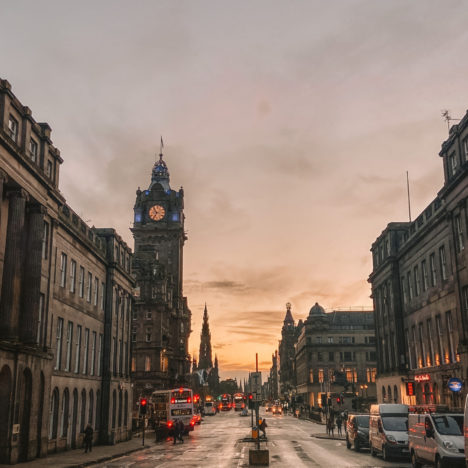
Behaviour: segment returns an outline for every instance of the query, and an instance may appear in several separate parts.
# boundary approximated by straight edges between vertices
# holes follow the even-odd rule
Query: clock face
[[[149,211],[149,215],[152,220],[158,221],[162,219],[165,215],[165,210],[163,206],[159,205],[155,205],[151,207]]]

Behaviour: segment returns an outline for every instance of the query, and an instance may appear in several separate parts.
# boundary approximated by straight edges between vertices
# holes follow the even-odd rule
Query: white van
[[[371,411],[369,425],[369,442],[371,455],[375,456],[380,452],[385,461],[392,457],[409,457],[408,442],[408,406],[401,404],[377,404],[371,406]]]
[[[409,447],[412,465],[419,468],[424,464],[431,464],[440,467],[463,467],[465,463],[463,427],[463,414],[439,413],[425,413],[421,414],[409,414]]]
[[[464,416],[464,427],[463,425],[464,432],[463,430],[464,436],[464,441],[465,459],[466,467],[468,468],[468,457],[467,459],[468,453],[468,395],[467,395],[465,403]]]
[[[216,414],[216,409],[215,402],[211,401],[206,401],[204,405],[203,410],[204,415],[208,415],[212,416]]]

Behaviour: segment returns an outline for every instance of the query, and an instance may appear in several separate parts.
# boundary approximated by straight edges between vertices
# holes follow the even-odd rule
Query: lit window
[[[145,356],[145,372],[147,372],[151,371],[151,358],[149,356]]]

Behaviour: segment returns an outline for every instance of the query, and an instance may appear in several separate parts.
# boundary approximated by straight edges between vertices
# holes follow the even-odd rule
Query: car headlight
[[[457,451],[459,450],[455,447],[454,446],[453,442],[449,441],[444,441],[443,444],[444,448],[451,450]]]
[[[389,435],[386,437],[388,442],[393,443],[397,443],[397,442],[394,436],[393,435]]]

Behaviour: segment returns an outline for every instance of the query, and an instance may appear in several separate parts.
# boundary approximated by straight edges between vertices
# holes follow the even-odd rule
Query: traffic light
[[[146,415],[147,409],[147,399],[145,398],[141,398],[140,401],[140,414],[142,415]]]
[[[337,404],[341,404],[341,400],[340,397],[336,397],[336,402]]]
[[[255,409],[255,406],[253,398],[253,394],[251,393],[249,393],[248,396],[248,405],[249,409]]]

